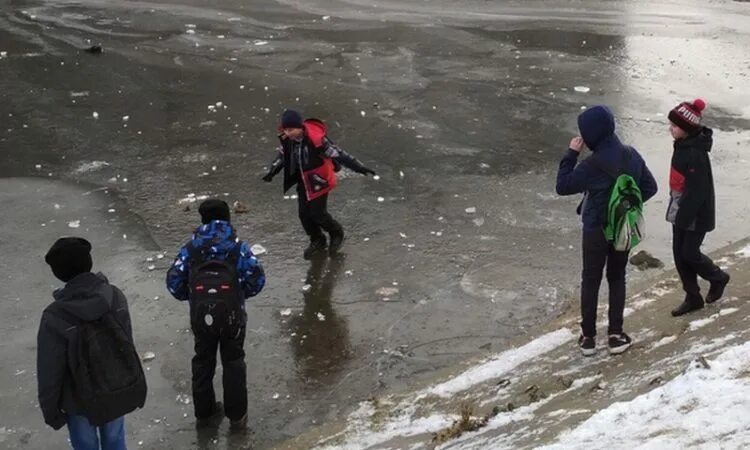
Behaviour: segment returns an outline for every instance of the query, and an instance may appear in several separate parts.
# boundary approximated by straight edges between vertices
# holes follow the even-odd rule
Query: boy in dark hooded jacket
[[[634,149],[623,144],[615,133],[614,116],[606,106],[593,106],[578,116],[578,125],[581,135],[572,139],[568,150],[559,165],[556,188],[558,195],[570,195],[584,193],[584,198],[579,208],[583,224],[583,267],[581,289],[581,323],[582,333],[578,342],[583,355],[590,356],[596,354],[596,317],[599,291],[604,268],[609,286],[609,314],[608,345],[610,354],[618,354],[627,350],[632,344],[631,338],[623,331],[623,318],[626,293],[625,272],[628,259],[628,252],[615,251],[612,243],[607,241],[604,234],[609,197],[616,180],[599,167],[611,167],[610,172],[618,173],[622,171],[633,177],[640,189],[644,203],[657,193],[657,184],[640,154]],[[578,165],[577,160],[585,144],[593,154]]]
[[[706,234],[715,228],[715,204],[714,185],[709,154],[712,148],[712,130],[701,125],[702,112],[706,106],[704,100],[698,99],[691,103],[685,101],[669,112],[670,133],[674,139],[674,150],[671,161],[670,182],[670,201],[666,215],[667,221],[673,224],[673,251],[676,268],[679,274],[686,296],[684,302],[672,311],[672,316],[679,316],[704,307],[704,300],[700,293],[698,282],[698,276],[710,282],[710,287],[705,299],[705,303],[712,303],[720,299],[730,279],[729,275],[714,264],[710,258],[701,253],[700,249]]]
[[[54,302],[45,309],[41,321],[38,335],[37,360],[38,396],[45,422],[56,430],[67,424],[72,446],[77,450],[105,449],[125,450],[124,416],[98,427],[91,425],[84,407],[80,404],[72,375],[74,368],[69,366],[78,347],[78,327],[80,323],[97,320],[109,312],[113,312],[116,320],[124,329],[131,342],[133,343],[131,321],[125,296],[117,287],[110,285],[104,275],[92,273],[91,244],[83,238],[69,237],[58,239],[48,252],[45,258],[57,278],[67,284],[54,292]],[[81,322],[72,323],[73,317]]]
[[[282,115],[279,127],[281,147],[277,156],[271,164],[268,174],[263,177],[264,181],[271,182],[274,176],[284,170],[284,192],[297,184],[299,218],[306,233],[310,239],[310,244],[304,252],[304,258],[308,260],[328,246],[329,253],[334,256],[343,244],[344,236],[343,227],[327,211],[328,194],[336,187],[336,172],[343,166],[363,175],[375,175],[374,171],[366,167],[355,158],[343,151],[328,138],[326,125],[318,119],[305,119],[295,110],[286,110]],[[326,238],[321,229],[330,234],[330,246]]]

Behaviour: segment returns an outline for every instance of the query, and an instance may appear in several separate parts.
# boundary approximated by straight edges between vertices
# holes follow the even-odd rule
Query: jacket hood
[[[53,295],[57,305],[72,315],[84,321],[90,321],[97,320],[110,310],[114,297],[114,292],[106,277],[100,273],[95,274],[90,272],[86,272],[76,276],[72,279],[62,288],[55,291]]]
[[[202,225],[196,229],[193,235],[191,243],[196,248],[204,248],[213,254],[226,254],[235,246],[238,241],[234,230],[232,226],[228,221],[216,220],[206,224]]]
[[[713,143],[713,130],[707,127],[702,127],[699,131],[683,139],[676,140],[674,144],[675,149],[688,148],[692,148],[701,149],[707,152],[711,151]]]
[[[578,116],[578,125],[581,136],[589,149],[596,151],[600,144],[607,140],[616,139],[615,130],[615,123],[614,116],[608,107],[599,105],[589,108]]]
[[[303,123],[307,136],[316,147],[320,147],[323,143],[323,139],[324,139],[327,133],[327,127],[321,120],[315,119],[306,119]]]

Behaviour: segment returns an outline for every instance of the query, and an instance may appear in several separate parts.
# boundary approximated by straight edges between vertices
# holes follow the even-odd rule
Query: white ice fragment
[[[223,106],[223,102],[219,101],[215,103],[215,105],[218,109],[219,108]]]
[[[147,267],[148,270],[151,271],[155,270],[156,266],[152,264]]]
[[[318,311],[317,316],[318,320],[321,321],[325,321],[326,319],[325,315],[319,312]]]
[[[470,208],[466,208],[465,211],[468,214],[475,214],[476,212],[476,207],[468,207]]]
[[[0,58],[3,58],[7,57],[7,51],[0,51]]]
[[[62,206],[56,203],[54,205],[54,209],[59,210],[61,207]]]
[[[286,317],[291,316],[292,312],[292,310],[288,308],[280,311],[280,314],[282,317]]]
[[[122,236],[124,237],[122,238],[126,240],[127,238],[127,234],[123,234]]]
[[[345,273],[346,276],[351,276],[353,275],[353,271],[351,270],[346,270]]]
[[[377,200],[379,202],[384,202],[385,200],[385,198],[383,197],[378,197]]]
[[[99,117],[98,111],[97,113],[95,110],[92,114],[92,116],[94,119],[98,119]]]
[[[485,220],[483,217],[479,217],[475,219],[474,218],[473,222],[477,227],[481,227],[484,224]]]
[[[364,117],[366,116],[366,113],[363,109],[360,113],[361,116]]]
[[[130,117],[129,115],[126,115],[122,117],[122,121],[125,122],[129,121]]]
[[[185,27],[189,29],[195,29],[196,27],[196,25],[194,24],[185,24]]]
[[[303,292],[307,292],[311,290],[312,286],[309,284],[305,284],[304,286],[303,284],[302,290]]]
[[[251,250],[253,254],[257,256],[265,254],[267,252],[266,248],[259,244],[255,244],[251,246]]]
[[[368,242],[370,239],[369,237],[365,237],[363,240],[364,242]]]
[[[280,398],[280,394],[278,393],[274,393],[272,397],[272,399],[276,400]]]
[[[400,178],[404,178],[405,175],[403,171],[400,171],[399,174]]]
[[[436,231],[436,236],[440,237],[443,234],[442,231],[438,231],[437,233]]]
[[[245,89],[245,85],[240,85],[240,89],[243,90]]]
[[[181,403],[187,405],[191,403],[191,399],[189,395],[185,394],[178,394],[176,397],[176,402]]]
[[[373,180],[378,181],[380,180],[380,176],[379,175],[375,175],[374,177],[373,175]]]
[[[326,16],[322,16],[322,20],[325,21],[327,21],[331,20],[331,16],[327,15]]]
[[[217,38],[220,39],[225,39],[225,35],[218,35]]]
[[[150,352],[145,352],[142,357],[142,361],[144,362],[148,362],[154,360],[156,357],[155,353],[148,351]]]
[[[128,182],[128,178],[123,178],[122,181],[126,183]]]
[[[212,171],[216,172],[215,171],[217,170],[217,166],[213,165],[215,166],[212,166]]]
[[[146,262],[153,262],[154,260],[154,258],[152,257],[147,257],[146,260]]]
[[[35,167],[35,169],[40,170],[42,169],[42,165],[40,164],[36,164]]]
[[[166,256],[164,254],[160,253],[161,254],[157,254],[156,257],[158,259],[162,259]]]
[[[195,34],[195,30],[193,29],[188,29],[187,31],[186,29],[186,34],[194,35]]]
[[[76,221],[71,221],[68,223],[68,227],[71,228],[75,229],[80,227],[80,220],[74,220]]]
[[[259,46],[263,46],[268,44],[270,42],[261,40],[256,40],[254,43],[254,45]]]
[[[407,235],[405,233],[401,232],[399,233],[400,235],[400,237],[405,239],[406,237],[407,239]]]
[[[587,93],[590,92],[590,88],[585,86],[575,86],[574,89],[575,92],[583,93]]]

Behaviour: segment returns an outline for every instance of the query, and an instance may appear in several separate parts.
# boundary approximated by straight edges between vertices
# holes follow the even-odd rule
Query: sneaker
[[[592,356],[596,354],[596,343],[595,338],[591,337],[586,337],[581,335],[578,341],[578,345],[584,357],[585,356]]]
[[[217,428],[220,424],[224,417],[224,413],[223,404],[220,402],[216,402],[215,406],[214,411],[210,416],[202,418],[198,418],[196,421],[196,428],[200,429],[205,428]]]
[[[687,296],[683,302],[678,307],[671,311],[672,316],[676,317],[681,316],[688,313],[702,309],[704,307],[704,303],[703,298],[699,296],[695,297]]]
[[[313,241],[312,241],[308,247],[304,251],[303,256],[305,260],[309,260],[313,258],[317,254],[325,250],[327,246],[325,238]]]
[[[608,346],[610,355],[615,355],[623,353],[627,350],[632,346],[632,340],[627,334],[623,333],[617,334],[610,334],[608,340]]]
[[[230,420],[230,430],[233,431],[237,432],[239,431],[243,431],[247,429],[247,421],[248,417],[246,412],[240,419],[234,420]]]
[[[332,233],[330,237],[329,254],[330,256],[334,256],[338,253],[342,246],[345,238],[343,230],[341,230],[340,233]]]
[[[705,298],[705,302],[709,304],[713,303],[717,301],[723,296],[725,288],[730,280],[730,276],[727,272],[722,272],[722,278],[718,281],[711,283],[709,291]]]

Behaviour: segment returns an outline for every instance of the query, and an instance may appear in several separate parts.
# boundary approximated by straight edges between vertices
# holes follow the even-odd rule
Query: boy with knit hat
[[[311,242],[302,255],[308,260],[328,247],[329,254],[335,255],[342,246],[344,238],[344,229],[327,211],[328,194],[333,190],[337,183],[336,172],[343,166],[363,175],[375,175],[374,171],[368,168],[334,144],[327,136],[327,127],[322,121],[315,119],[304,120],[299,112],[287,109],[282,115],[278,129],[281,144],[278,155],[271,164],[268,174],[263,177],[264,181],[271,182],[274,176],[283,170],[284,174],[283,188],[286,193],[293,185],[297,185],[299,219]],[[326,231],[330,237],[329,245],[322,231]]]
[[[143,374],[133,347],[132,327],[126,298],[118,288],[110,284],[101,273],[92,274],[91,244],[83,238],[67,237],[57,240],[45,256],[45,260],[50,266],[54,275],[67,284],[54,292],[54,302],[44,309],[39,329],[37,351],[37,370],[39,403],[46,423],[56,430],[67,424],[71,443],[75,450],[107,449],[125,450],[124,415],[137,407],[142,407],[145,400],[145,378],[141,378],[140,388],[136,394],[129,393],[130,398],[116,404],[103,404],[114,416],[121,415],[103,424],[98,424],[95,413],[87,408],[85,391],[92,386],[81,386],[78,377],[79,370],[70,363],[80,361],[82,349],[81,340],[87,343],[85,330],[88,323],[105,320],[109,314],[115,320],[109,323],[119,327],[121,339],[130,344],[122,346],[129,354],[111,347],[104,348],[104,352],[110,352],[117,357],[136,358],[131,367],[140,378]],[[95,370],[108,370],[107,361],[103,358],[89,363],[98,366]],[[110,381],[120,378],[119,374],[109,374]],[[113,402],[98,397],[96,403]]]
[[[227,203],[219,199],[208,199],[201,204],[199,209],[202,225],[196,229],[190,241],[182,247],[167,274],[166,283],[169,291],[176,299],[189,301],[191,327],[195,342],[195,354],[192,360],[192,392],[197,428],[217,427],[225,415],[230,421],[230,428],[240,432],[246,428],[248,403],[244,344],[246,328],[245,300],[260,293],[266,283],[263,267],[246,242],[240,240],[230,222],[230,211]],[[224,404],[217,402],[213,382],[219,349],[221,354],[223,373]]]
[[[720,299],[730,279],[730,275],[723,271],[708,257],[701,253],[700,249],[706,234],[715,228],[715,205],[714,184],[709,153],[712,147],[713,130],[701,125],[702,113],[706,106],[704,100],[698,99],[691,102],[682,102],[671,111],[668,116],[670,123],[669,130],[674,140],[674,149],[671,162],[670,181],[670,200],[666,216],[667,221],[673,224],[673,253],[676,267],[686,294],[685,301],[672,311],[672,316],[679,316],[703,308],[705,303],[712,303]],[[710,282],[710,287],[704,301],[698,283],[698,276]]]

